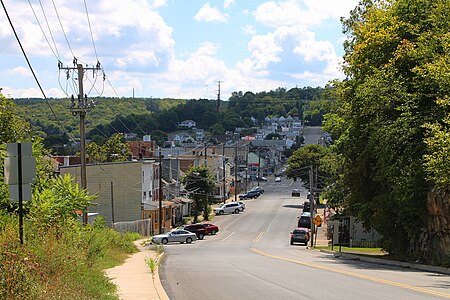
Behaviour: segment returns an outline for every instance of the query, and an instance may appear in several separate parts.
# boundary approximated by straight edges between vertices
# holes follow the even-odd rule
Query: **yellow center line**
[[[323,266],[316,264],[305,262],[278,256],[266,253],[260,250],[254,248],[250,248],[250,250],[256,253],[264,256],[273,258],[306,266],[318,269],[320,269],[332,272],[350,276],[368,280],[389,285],[394,286],[401,287],[407,289],[416,291],[431,295],[438,296],[450,299],[450,294],[431,290],[419,287],[412,286],[410,285],[392,281],[374,277],[360,274],[346,271],[330,267]]]
[[[258,240],[262,238],[265,232],[260,232],[256,238],[252,241],[252,244],[256,243]]]

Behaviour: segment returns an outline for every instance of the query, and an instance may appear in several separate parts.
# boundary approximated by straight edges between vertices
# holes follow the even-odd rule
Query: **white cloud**
[[[23,67],[15,67],[17,68],[10,69],[5,72],[9,75],[13,75],[13,76],[17,75],[23,77],[31,77],[32,75],[30,69]]]
[[[216,8],[215,7],[211,7],[209,3],[205,3],[200,9],[194,17],[195,20],[201,22],[199,21],[212,22],[227,22],[229,16],[228,15],[221,12]]]
[[[252,35],[256,34],[256,30],[254,26],[250,25],[246,25],[242,27],[242,31],[246,34]]]
[[[279,2],[269,1],[258,6],[254,13],[256,21],[260,22],[266,25],[275,27],[284,25],[287,26],[297,25],[310,26],[321,24],[323,21],[331,18],[338,19],[343,16],[348,16],[350,10],[354,8],[358,2],[357,0],[288,0]]]
[[[228,8],[232,6],[233,4],[234,6],[235,1],[233,0],[224,0],[224,5],[223,3],[224,8]]]

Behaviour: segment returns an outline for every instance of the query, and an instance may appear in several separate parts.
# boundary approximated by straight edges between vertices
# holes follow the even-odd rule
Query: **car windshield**
[[[294,229],[293,234],[304,234],[307,232],[304,230],[295,230]]]

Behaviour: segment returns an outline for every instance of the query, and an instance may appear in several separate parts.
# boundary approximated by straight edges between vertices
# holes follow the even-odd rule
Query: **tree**
[[[225,129],[222,124],[218,123],[216,123],[208,128],[212,136],[219,136],[225,134]]]
[[[153,141],[155,141],[158,146],[162,147],[164,144],[164,142],[168,140],[168,137],[166,133],[160,130],[155,130],[151,132],[151,137]]]
[[[295,180],[300,179],[304,183],[306,187],[310,188],[310,172],[311,168],[320,172],[321,176],[324,175],[324,168],[322,168],[322,159],[328,155],[330,151],[329,149],[317,144],[310,144],[297,150],[289,157],[288,162],[288,166],[286,170],[286,176]],[[317,187],[320,189],[323,187],[321,181]]]
[[[127,143],[126,143],[124,139],[123,134],[115,134],[102,145],[99,145],[94,142],[89,143],[87,146],[87,154],[90,160],[94,162],[115,162],[126,161],[130,159],[131,153]]]
[[[427,230],[427,196],[432,193],[433,181],[427,180],[425,154],[429,151],[435,154],[446,152],[446,143],[434,143],[432,137],[427,146],[425,140],[427,124],[443,123],[444,109],[435,102],[449,96],[448,76],[449,72],[448,46],[450,38],[448,34],[450,3],[445,0],[430,1],[420,0],[374,1],[363,0],[351,13],[348,19],[343,20],[344,32],[348,37],[345,42],[344,69],[346,80],[333,82],[337,106],[327,118],[326,125],[336,140],[334,150],[340,166],[340,172],[335,174],[335,192],[332,201],[363,222],[366,228],[374,228],[384,236],[383,245],[391,254],[416,259],[422,259],[431,253],[422,251],[424,243],[420,235]],[[439,128],[428,127],[436,138],[440,135]]]
[[[189,198],[193,199],[195,204],[194,223],[196,223],[198,219],[199,206],[203,206],[204,220],[209,220],[208,211],[209,204],[208,201],[208,197],[211,196],[214,190],[215,186],[213,177],[209,170],[207,166],[201,165],[199,166],[193,166],[189,168],[185,175],[181,179],[181,181],[185,186],[186,191],[188,192]]]

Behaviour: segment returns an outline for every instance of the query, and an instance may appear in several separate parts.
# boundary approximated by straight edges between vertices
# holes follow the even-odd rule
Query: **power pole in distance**
[[[99,61],[95,67],[83,67],[83,65],[78,63],[76,59],[74,59],[74,67],[64,67],[61,62],[57,63],[60,70],[66,70],[68,75],[70,71],[77,71],[78,77],[79,92],[78,99],[78,104],[76,104],[72,95],[71,104],[69,109],[73,116],[78,115],[80,116],[80,143],[81,165],[81,189],[87,189],[86,174],[86,150],[85,127],[85,117],[88,111],[90,111],[94,106],[94,102],[87,102],[87,95],[84,94],[83,85],[83,80],[84,72],[88,70],[95,72],[101,70]],[[88,222],[88,213],[87,208],[83,212],[83,223],[86,225]]]
[[[218,85],[218,92],[217,107],[217,113],[221,112],[220,111],[220,100],[221,102],[220,97],[220,83],[223,81],[217,81]]]
[[[159,149],[159,156],[158,154],[159,160],[159,192],[158,196],[159,204],[159,234],[163,233],[162,232],[162,228],[163,216],[162,217],[163,210],[162,205],[163,195],[162,176],[162,160],[163,156],[161,154],[161,149]]]

